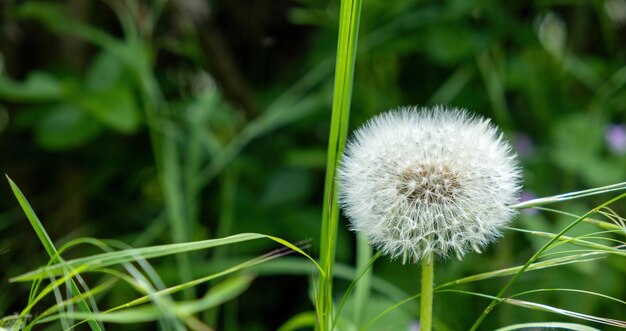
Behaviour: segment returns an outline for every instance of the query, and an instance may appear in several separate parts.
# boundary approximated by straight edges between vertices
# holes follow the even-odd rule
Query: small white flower
[[[352,229],[365,235],[371,244],[392,258],[402,258],[403,264],[408,260],[414,263],[430,255],[446,257],[454,253],[459,259],[472,248],[477,251],[500,236],[500,228],[510,222],[516,212],[508,206],[517,202],[521,177],[517,159],[497,128],[487,119],[469,114],[466,110],[439,106],[431,109],[407,107],[378,115],[359,128],[347,145],[339,171],[340,204],[351,225]]]

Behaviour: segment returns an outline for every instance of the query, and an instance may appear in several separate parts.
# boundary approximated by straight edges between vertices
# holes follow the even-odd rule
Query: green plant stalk
[[[320,253],[320,263],[324,271],[324,275],[320,276],[316,296],[316,306],[319,322],[318,329],[323,330],[329,330],[332,326],[333,307],[332,298],[332,284],[336,245],[339,214],[337,202],[337,188],[334,184],[336,171],[347,137],[350,105],[353,83],[361,5],[362,0],[341,0],[338,45],[335,75],[330,134],[328,148],[322,219]]]
[[[626,192],[600,205],[581,216],[562,230],[540,249],[535,253],[505,285],[496,296],[484,310],[475,322],[470,330],[471,331],[475,331],[486,317],[501,300],[508,290],[517,280],[530,266],[536,260],[568,231],[586,218],[604,208],[614,202],[626,197]]]
[[[159,121],[159,115],[169,119],[169,110],[157,82],[151,71],[149,61],[142,63],[137,63],[135,69],[141,86],[146,107],[146,117],[157,170],[164,193],[164,197],[166,213],[172,232],[173,242],[178,243],[186,242],[190,240],[189,234],[192,220],[185,215],[185,198],[182,183],[183,179],[180,164],[178,147],[174,138]],[[189,282],[192,278],[191,264],[188,254],[181,254],[176,257],[179,268],[179,274],[182,282]],[[139,40],[131,40],[139,46],[145,50],[146,44]],[[193,294],[185,291],[184,296],[187,300],[193,299]],[[149,56],[145,55],[143,60],[148,60]]]
[[[367,270],[363,275],[356,285],[354,297],[354,322],[360,326],[362,321],[370,294],[370,290],[373,268],[368,267],[372,258],[372,249],[365,236],[361,234],[357,234],[357,259],[356,264],[357,270]]]
[[[421,292],[420,303],[420,331],[430,331],[432,328],[433,295],[434,262],[432,255],[423,258],[422,265]]]
[[[165,204],[165,214],[170,224],[173,242],[178,243],[190,241],[190,231],[196,221],[186,215],[187,199],[183,185],[183,175],[180,163],[180,154],[174,132],[169,122],[171,117],[167,102],[153,73],[154,60],[150,51],[151,47],[147,36],[142,36],[137,29],[133,11],[137,14],[138,6],[131,10],[121,5],[113,6],[122,25],[128,49],[134,50],[133,56],[125,56],[125,60],[134,73],[139,84],[145,107],[146,120],[155,161],[158,177],[163,190],[163,196]],[[176,256],[179,269],[179,276],[182,282],[188,282],[193,278],[189,254],[184,253]],[[188,301],[194,298],[193,292],[185,291],[182,296]]]

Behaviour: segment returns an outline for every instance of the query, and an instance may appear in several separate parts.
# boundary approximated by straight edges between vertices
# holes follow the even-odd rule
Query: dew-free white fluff
[[[388,256],[415,263],[429,256],[444,258],[454,254],[460,259],[471,249],[478,251],[501,235],[500,229],[510,222],[516,212],[509,206],[517,202],[520,189],[521,173],[515,154],[500,132],[488,119],[474,115],[463,109],[439,107],[431,108],[405,107],[375,116],[356,131],[347,144],[339,169],[338,180],[340,195],[339,202],[353,229],[365,235],[371,244]]]

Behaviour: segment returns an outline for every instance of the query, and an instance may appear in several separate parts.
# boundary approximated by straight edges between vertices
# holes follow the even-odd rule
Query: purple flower
[[[622,124],[612,124],[607,127],[605,134],[605,139],[607,144],[610,151],[616,155],[621,155],[626,153],[626,125]]]
[[[525,133],[520,132],[515,134],[513,138],[514,144],[515,149],[522,158],[526,158],[532,155],[534,151],[534,144],[531,138]]]

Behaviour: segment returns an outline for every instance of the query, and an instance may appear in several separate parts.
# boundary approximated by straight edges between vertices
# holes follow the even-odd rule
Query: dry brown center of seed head
[[[427,204],[439,204],[453,200],[458,194],[461,187],[458,174],[446,165],[438,165],[426,164],[403,170],[399,175],[400,183],[397,188],[398,192],[412,202]]]

